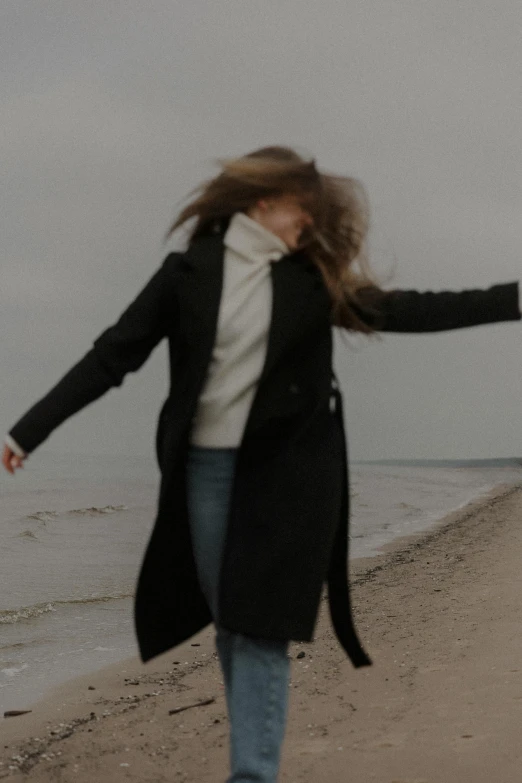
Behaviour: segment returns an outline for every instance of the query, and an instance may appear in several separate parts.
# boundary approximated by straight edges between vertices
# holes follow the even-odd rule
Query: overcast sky
[[[289,144],[315,155],[318,167],[363,179],[372,207],[371,255],[378,272],[394,271],[388,286],[436,290],[480,287],[521,278],[522,7],[519,0],[505,0],[499,5],[486,0],[360,0],[190,0],[89,0],[88,4],[72,0],[3,0],[0,11],[2,214],[0,303],[1,359],[0,429],[4,432],[88,350],[99,333],[115,321],[167,254],[161,238],[187,192],[216,169],[211,162],[217,157],[243,154],[263,144]],[[359,338],[347,344],[336,335],[335,364],[343,387],[351,459],[509,456],[522,454],[522,324],[513,322],[433,335],[387,335],[379,342]],[[140,371],[57,429],[38,451],[152,454],[156,416],[167,391],[166,343],[161,344]]]

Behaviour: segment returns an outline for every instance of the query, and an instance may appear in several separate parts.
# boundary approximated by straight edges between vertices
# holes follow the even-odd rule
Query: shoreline
[[[215,767],[226,777],[228,730],[222,683],[214,649],[213,630],[210,626],[184,644],[143,666],[136,656],[60,684],[32,706],[32,712],[14,718],[2,718],[3,746],[0,756],[0,778],[42,780],[76,781],[173,780],[168,771],[173,765],[182,780],[216,781]],[[418,670],[410,649],[404,650],[399,664],[397,649],[409,639],[402,622],[396,628],[393,619],[414,614],[413,609],[429,589],[430,601],[420,614],[429,612],[429,604],[447,593],[447,574],[462,562],[462,570],[468,574],[467,559],[484,553],[484,541],[505,534],[504,507],[522,507],[522,485],[502,484],[441,518],[428,529],[393,541],[378,556],[354,559],[350,565],[356,625],[375,665],[369,669],[354,671],[334,636],[322,602],[315,638],[312,644],[291,643],[290,654],[292,661],[291,707],[281,777],[294,780],[298,770],[304,774],[299,780],[314,780],[313,767],[338,762],[327,775],[329,780],[343,780],[342,769],[347,753],[360,755],[360,744],[345,739],[333,748],[331,739],[334,726],[341,735],[358,733],[352,724],[361,713],[357,695],[374,680],[379,681],[383,701],[383,670],[398,676],[397,688]],[[187,710],[178,716],[168,716],[168,710],[207,698],[216,698],[212,704]],[[381,723],[407,696],[403,693],[382,710]],[[428,557],[429,570],[412,573],[418,559]],[[411,628],[430,633],[428,622],[417,617]],[[382,749],[400,747],[396,738],[378,746]],[[482,535],[475,542],[472,532],[478,524]],[[413,590],[412,576],[421,581],[421,589]],[[432,780],[459,781],[466,778],[437,777]],[[295,661],[298,650],[306,653],[303,660]],[[326,714],[335,715],[331,726]]]
[[[7,592],[3,603],[19,606],[19,601],[8,600],[11,593],[22,595],[27,586],[29,598],[16,610],[7,610],[7,614],[20,612],[22,617],[42,613],[38,620],[9,624],[9,617],[0,617],[2,632],[2,663],[0,675],[0,717],[6,709],[27,709],[50,694],[52,688],[88,673],[92,674],[114,663],[122,663],[138,653],[132,620],[132,594],[123,601],[89,601],[91,595],[103,597],[110,570],[104,565],[89,571],[88,580],[71,592],[75,571],[71,564],[78,560],[76,541],[81,541],[85,531],[76,518],[66,523],[64,545],[72,547],[62,574],[58,554],[49,544],[65,508],[87,511],[103,511],[108,503],[113,507],[123,503],[131,509],[129,519],[115,515],[110,525],[102,514],[94,514],[92,521],[117,568],[122,556],[127,560],[127,586],[134,582],[145,542],[143,521],[149,510],[138,511],[135,501],[142,500],[142,488],[132,488],[129,502],[129,485],[120,481],[124,473],[129,480],[129,465],[116,469],[103,464],[96,467],[112,479],[101,486],[96,478],[71,491],[69,479],[65,479],[59,501],[46,490],[45,501],[29,492],[17,527],[14,519],[4,530],[7,546],[13,535],[17,548],[14,564],[4,576]],[[433,471],[423,468],[413,471],[399,468],[383,475],[382,466],[376,471],[352,472],[351,561],[379,555],[379,550],[399,537],[429,530],[448,514],[483,496],[500,483],[520,482],[522,469],[465,471],[461,477],[456,468]],[[43,588],[53,573],[52,561],[60,571],[61,589],[52,591],[57,603],[38,604],[39,596],[48,595]],[[45,530],[45,523],[31,521],[34,510],[44,508],[56,511],[36,512],[38,516],[57,515]],[[99,559],[89,543],[85,557]],[[128,589],[109,589],[109,593],[128,593]],[[52,462],[48,471],[62,474]],[[28,582],[22,575],[27,568],[29,572]],[[42,564],[49,558],[49,572]],[[121,535],[126,543],[122,551]],[[76,595],[84,596],[78,604]],[[121,554],[127,546],[127,557]]]
[[[431,542],[444,535],[447,528],[466,523],[478,513],[492,507],[498,502],[520,491],[522,498],[522,483],[509,482],[497,484],[485,492],[480,494],[461,504],[432,523],[426,528],[403,536],[399,536],[380,547],[380,553],[374,556],[354,558],[351,562],[351,586],[362,585],[373,578],[374,574],[386,569],[391,568],[412,550],[421,549],[429,546]]]
[[[464,501],[450,511],[420,527],[417,531],[396,537],[378,547],[374,554],[355,557],[350,560],[351,585],[355,586],[357,580],[366,581],[375,569],[379,571],[386,566],[389,557],[400,553],[418,538],[422,540],[431,533],[435,532],[438,528],[459,519],[463,512],[469,510],[473,514],[473,509],[500,493],[503,494],[506,488],[514,485],[510,483],[497,483],[487,491],[479,493]],[[112,672],[117,672],[121,669],[140,667],[145,668],[138,660],[137,655],[124,657],[112,663],[104,664],[88,672],[76,674],[50,687],[43,693],[27,704],[18,705],[21,710],[33,711],[48,700],[52,700],[54,695],[63,692],[66,699],[69,686],[73,689],[85,680],[93,680],[99,676],[103,677],[105,672],[109,677]],[[166,655],[170,655],[182,650],[188,649],[178,654],[184,659],[191,658],[191,640]],[[212,633],[211,629],[205,629],[195,639],[200,644],[199,636],[204,636],[208,632]],[[5,720],[0,713],[0,723],[5,729]],[[361,572],[365,572],[359,577],[355,576]]]

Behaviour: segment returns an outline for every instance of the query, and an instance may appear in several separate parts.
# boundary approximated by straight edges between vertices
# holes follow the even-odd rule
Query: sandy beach
[[[353,593],[358,629],[375,663],[370,669],[354,670],[332,634],[324,601],[314,643],[291,645],[292,671],[290,710],[280,781],[303,781],[409,783],[517,783],[521,777],[522,751],[519,728],[522,716],[522,487],[499,486],[487,496],[446,517],[430,532],[394,542],[380,557],[352,562]],[[143,666],[135,657],[59,687],[26,714],[1,719],[0,778],[14,781],[100,783],[194,781],[205,783],[224,781],[227,773],[228,729],[222,683],[210,627],[181,647]],[[170,715],[171,709],[190,707]]]

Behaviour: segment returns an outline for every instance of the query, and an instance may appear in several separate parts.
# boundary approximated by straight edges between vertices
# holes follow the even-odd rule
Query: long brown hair
[[[271,146],[258,149],[239,158],[220,160],[222,171],[218,176],[202,183],[188,195],[199,193],[180,213],[168,230],[165,239],[189,219],[196,218],[195,224],[190,232],[189,241],[213,231],[224,231],[232,215],[238,211],[246,211],[262,198],[290,193],[298,196],[314,217],[314,226],[304,238],[301,249],[320,269],[332,300],[332,324],[368,334],[374,331],[371,324],[378,312],[377,308],[382,292],[369,267],[365,242],[369,226],[369,207],[364,187],[358,179],[319,172],[313,159],[307,160],[289,147]]]

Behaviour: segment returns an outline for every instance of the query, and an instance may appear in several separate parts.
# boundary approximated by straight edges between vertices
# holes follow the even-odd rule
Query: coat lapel
[[[199,238],[190,245],[182,261],[182,276],[180,288],[180,306],[181,330],[187,346],[189,359],[193,357],[197,367],[194,380],[199,387],[204,382],[211,358],[216,335],[223,280],[225,247],[222,234]],[[259,383],[273,370],[288,345],[294,343],[316,316],[320,306],[324,307],[326,293],[319,269],[301,252],[297,251],[271,263],[272,308],[265,359]]]
[[[179,292],[180,328],[189,365],[195,369],[192,375],[194,384],[198,389],[204,380],[210,360],[215,339],[223,282],[224,258],[224,245],[218,236],[200,238],[191,244],[185,254],[181,263],[181,276]]]
[[[273,295],[271,320],[269,329],[267,351],[261,379],[268,375],[277,363],[285,349],[302,335],[313,321],[319,307],[324,301],[320,295],[323,288],[318,268],[299,251],[284,257],[279,261],[271,263],[271,273]]]

